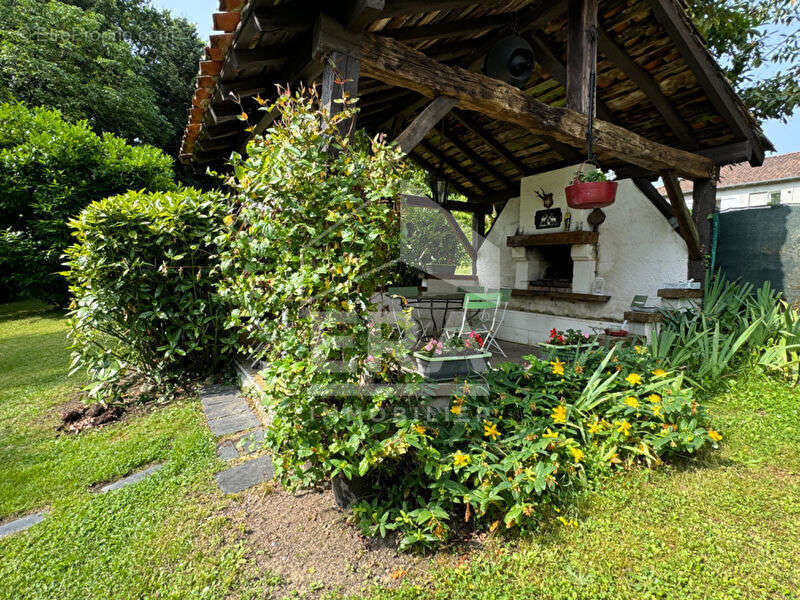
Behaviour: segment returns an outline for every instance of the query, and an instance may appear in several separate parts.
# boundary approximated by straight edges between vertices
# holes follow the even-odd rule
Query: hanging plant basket
[[[583,168],[588,163],[582,163],[578,169],[574,182],[565,189],[568,207],[575,209],[592,209],[603,208],[612,205],[615,200],[618,186],[618,182],[614,181],[583,181]]]

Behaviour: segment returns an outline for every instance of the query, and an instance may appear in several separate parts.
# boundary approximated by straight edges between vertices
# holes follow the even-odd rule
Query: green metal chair
[[[494,346],[504,357],[508,357],[497,341],[496,336],[504,321],[510,296],[510,290],[497,290],[485,292],[469,293],[465,294],[461,326],[456,334],[461,337],[472,330],[484,337],[484,348],[489,350]],[[468,312],[476,310],[480,311],[479,316],[480,324],[475,327],[468,322]]]

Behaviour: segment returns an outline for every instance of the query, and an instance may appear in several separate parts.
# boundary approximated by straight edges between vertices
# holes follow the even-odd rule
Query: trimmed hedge
[[[187,377],[212,374],[220,371],[236,342],[235,333],[224,329],[225,307],[217,293],[218,278],[216,237],[223,231],[227,206],[219,196],[188,188],[171,192],[155,193],[132,192],[92,203],[70,225],[74,230],[78,242],[67,250],[70,290],[75,297],[70,315],[75,368],[86,368],[93,382],[92,395],[108,400],[120,398],[128,384],[143,381],[159,396],[169,395]]]

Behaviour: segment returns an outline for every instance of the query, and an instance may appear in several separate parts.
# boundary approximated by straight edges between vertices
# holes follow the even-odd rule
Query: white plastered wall
[[[686,280],[688,254],[685,243],[669,223],[629,179],[619,182],[616,202],[604,210],[607,220],[599,229],[596,275],[604,280],[603,294],[611,296],[610,302],[598,303],[558,300],[547,298],[513,298],[499,338],[520,343],[533,344],[545,340],[551,329],[579,328],[589,332],[591,326],[598,327],[621,322],[635,295],[648,295],[651,306],[658,304],[657,291],[668,281]],[[478,252],[477,272],[480,285],[489,288],[514,287],[516,263],[506,242],[507,237],[516,233],[535,234],[553,233],[564,229],[535,230],[534,213],[543,209],[542,201],[535,193],[541,189],[554,194],[554,206],[571,213],[573,225],[583,221],[585,229],[590,229],[587,220],[589,212],[567,208],[564,189],[577,171],[575,166],[522,179],[521,198],[509,201]]]

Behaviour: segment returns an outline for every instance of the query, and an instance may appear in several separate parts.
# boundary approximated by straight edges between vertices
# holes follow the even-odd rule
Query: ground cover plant
[[[67,250],[70,288],[74,298],[70,313],[75,368],[88,371],[91,383],[90,396],[107,401],[119,401],[131,385],[145,384],[148,392],[162,398],[174,394],[187,380],[217,375],[229,367],[229,359],[237,342],[237,331],[225,329],[226,307],[217,291],[220,275],[218,268],[216,239],[224,229],[228,207],[221,197],[186,188],[162,193],[132,192],[93,203],[70,223],[75,232],[76,243]]]

